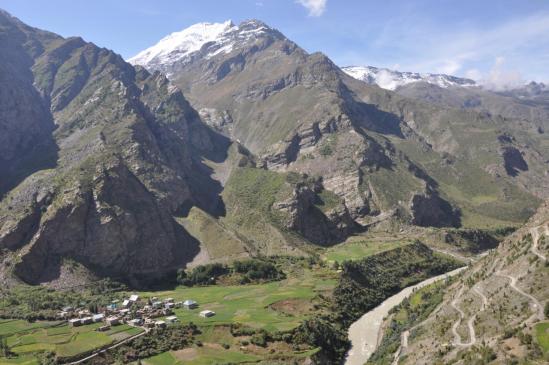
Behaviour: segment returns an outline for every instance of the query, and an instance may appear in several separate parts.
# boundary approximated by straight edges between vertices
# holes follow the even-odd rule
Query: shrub
[[[229,271],[228,267],[222,264],[218,263],[212,263],[214,264],[209,264],[195,267],[187,277],[187,278],[182,280],[187,286],[198,285],[202,285],[215,284],[218,278],[223,275],[227,274]]]
[[[256,346],[265,347],[267,346],[268,338],[267,334],[265,332],[261,332],[252,336],[250,342]]]

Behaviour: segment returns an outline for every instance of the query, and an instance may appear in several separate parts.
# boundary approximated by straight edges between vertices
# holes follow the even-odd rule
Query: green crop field
[[[18,357],[11,359],[0,358],[0,365],[39,365],[39,360],[32,356],[18,356]]]
[[[200,326],[206,326],[236,323],[241,323],[248,326],[272,331],[279,330],[288,330],[298,326],[301,321],[307,317],[307,313],[297,313],[290,315],[271,309],[271,305],[284,300],[302,301],[309,303],[317,294],[330,292],[336,284],[336,277],[333,271],[325,269],[315,271],[305,270],[300,276],[281,281],[255,285],[233,286],[179,287],[173,291],[155,292],[142,292],[142,296],[149,297],[156,296],[162,298],[170,297],[178,301],[189,299],[199,302],[199,307],[191,310],[183,309],[175,309],[175,313],[181,322],[192,322]],[[206,309],[216,312],[215,316],[208,318],[199,317],[199,312]]]
[[[34,329],[47,327],[54,326],[60,322],[29,322],[22,320],[0,320],[0,336],[7,336],[12,335],[18,333],[25,332]]]
[[[39,352],[46,351],[54,352],[60,357],[70,357],[96,349],[142,332],[140,329],[124,325],[116,326],[105,332],[94,331],[103,324],[99,323],[78,327],[70,327],[66,324],[52,326],[52,322],[42,322],[28,323],[24,321],[5,321],[0,323],[0,327],[7,336],[7,342],[11,352],[19,356],[12,359],[0,358],[0,364],[33,364],[37,362],[32,355]]]
[[[175,313],[182,323],[192,322],[198,325],[201,331],[197,338],[205,346],[189,348],[196,354],[182,354],[178,351],[160,354],[147,360],[148,364],[208,364],[213,362],[222,361],[235,363],[254,362],[260,359],[260,355],[240,352],[238,340],[231,335],[227,324],[240,323],[246,326],[271,331],[282,331],[294,329],[314,312],[313,305],[319,294],[330,295],[337,282],[337,273],[331,269],[319,266],[311,267],[304,261],[291,268],[287,278],[282,281],[248,285],[192,287],[178,287],[171,291],[142,292],[141,297],[173,298],[178,301],[193,299],[199,303],[199,307],[193,310],[175,309]],[[70,327],[66,324],[55,322],[40,322],[30,323],[20,320],[2,320],[0,324],[0,332],[6,336],[10,350],[17,357],[9,359],[0,358],[0,364],[37,364],[37,354],[44,351],[53,352],[62,359],[85,353],[139,333],[141,330],[124,325],[116,326],[105,332],[94,331],[102,324],[94,324],[78,327]],[[200,317],[199,312],[206,309],[213,310],[217,314],[209,318]],[[298,358],[301,352],[284,349],[286,354],[293,353]],[[222,345],[230,344],[230,349],[224,349]]]
[[[543,349],[544,353],[549,353],[549,322],[544,322],[546,323],[540,323],[535,325],[535,335],[538,343],[541,347]]]
[[[142,362],[148,365],[205,365],[221,363],[239,364],[242,363],[253,363],[259,361],[259,357],[252,355],[223,349],[202,347],[204,348],[193,348],[188,351],[167,352],[150,358]]]
[[[359,237],[351,237],[348,241],[330,248],[325,251],[324,256],[328,261],[341,263],[346,260],[356,260],[380,253],[381,252],[393,249],[411,243],[404,241],[372,241],[366,240],[358,236]]]
[[[175,351],[166,352],[144,360],[143,364],[156,365],[171,365],[186,364],[197,365],[217,363],[254,363],[271,356],[277,356],[281,354],[295,358],[311,355],[317,349],[304,351],[295,350],[286,344],[275,345],[275,355],[270,354],[267,349],[257,347],[254,353],[240,352],[241,340],[231,334],[229,324],[240,323],[246,326],[272,331],[289,330],[298,326],[302,321],[310,316],[315,298],[320,294],[329,295],[336,285],[337,275],[334,270],[322,267],[308,268],[304,266],[294,270],[285,280],[255,285],[233,286],[179,287],[174,290],[161,292],[142,292],[141,297],[173,298],[177,301],[192,299],[199,303],[199,307],[191,310],[175,309],[174,312],[182,323],[192,322],[199,326],[201,332],[196,338],[202,345]],[[206,309],[213,310],[217,314],[209,318],[200,317],[199,312]],[[291,310],[285,312],[283,304],[291,304]]]

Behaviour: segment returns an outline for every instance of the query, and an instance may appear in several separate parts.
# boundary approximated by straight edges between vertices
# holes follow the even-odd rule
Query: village
[[[105,307],[98,308],[97,313],[93,313],[88,309],[67,306],[61,309],[57,316],[62,320],[66,320],[71,327],[76,327],[96,323],[102,323],[104,324],[96,329],[101,332],[108,331],[114,326],[125,324],[135,327],[139,327],[147,330],[153,328],[164,328],[168,325],[178,322],[178,317],[174,315],[173,309],[177,308],[192,309],[198,308],[198,303],[191,299],[175,302],[173,298],[160,299],[156,297],[149,298],[142,300],[137,294],[133,294],[128,298],[121,301],[115,300]],[[215,312],[208,310],[204,310],[198,313],[199,317],[208,318],[214,316]]]

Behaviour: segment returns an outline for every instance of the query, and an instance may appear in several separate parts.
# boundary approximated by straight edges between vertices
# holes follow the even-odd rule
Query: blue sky
[[[372,65],[399,69],[404,71],[437,72],[473,77],[495,85],[511,84],[526,80],[549,81],[549,0],[375,0],[105,0],[83,1],[71,0],[0,0],[0,6],[31,25],[53,31],[64,36],[78,35],[101,46],[113,49],[127,58],[152,45],[166,35],[201,21],[218,22],[230,19],[236,22],[246,19],[257,18],[278,29],[307,50],[324,52],[339,65]]]

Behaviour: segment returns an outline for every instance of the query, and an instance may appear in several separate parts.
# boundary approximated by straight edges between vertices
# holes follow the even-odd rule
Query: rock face
[[[502,118],[472,108],[467,110],[419,98],[407,98],[350,77],[323,54],[306,52],[278,31],[259,21],[253,20],[236,25],[227,23],[203,25],[201,29],[210,36],[213,29],[222,29],[206,43],[199,43],[205,36],[195,37],[201,47],[188,47],[190,29],[180,32],[186,40],[178,44],[162,41],[129,61],[149,69],[166,72],[171,81],[181,89],[194,107],[205,112],[208,123],[261,158],[264,167],[281,173],[296,172],[322,178],[324,187],[341,198],[352,219],[365,224],[390,216],[412,224],[443,226],[456,226],[478,215],[499,219],[499,212],[506,211],[508,220],[519,222],[527,218],[540,201],[532,195],[540,193],[523,181],[499,172],[504,165],[497,136],[501,134]],[[445,86],[470,84],[469,80],[431,75],[434,85],[444,78]],[[530,167],[530,160],[542,161],[537,157],[547,155],[544,150],[535,149],[523,157]],[[541,166],[536,162],[535,175],[541,177]],[[155,54],[153,61],[144,56]]]
[[[10,87],[0,89],[0,167],[5,195],[0,204],[0,248],[9,250],[14,273],[27,283],[48,282],[58,277],[62,258],[72,258],[98,274],[137,282],[154,278],[184,265],[198,253],[198,242],[177,224],[173,216],[186,205],[196,205],[215,215],[219,191],[202,187],[216,185],[201,166],[201,154],[217,154],[212,134],[200,121],[198,114],[191,108],[182,95],[164,76],[133,68],[114,53],[77,38],[67,39],[29,27],[5,13],[0,13],[0,49],[0,76]]]
[[[445,201],[435,194],[428,193],[426,194],[422,194],[414,195],[410,202],[412,215],[412,222],[417,225],[427,227],[427,226],[440,227],[457,227],[461,226],[460,216],[460,212]]]
[[[298,232],[311,242],[321,245],[330,245],[344,240],[350,235],[357,232],[358,226],[351,217],[345,205],[341,202],[323,212],[319,203],[324,203],[314,190],[307,186],[299,186],[294,189],[291,197],[285,201],[274,203],[274,209],[284,212],[287,217],[283,223],[286,229]],[[317,190],[322,188],[317,187]]]
[[[516,148],[508,146],[502,149],[502,154],[504,161],[505,170],[509,176],[517,176],[520,171],[528,171],[528,165],[524,159],[521,152]]]
[[[22,44],[28,41],[24,35],[9,26],[0,32],[0,41],[3,50],[0,56],[0,82],[2,86],[0,90],[0,168],[2,172],[0,180],[0,197],[11,188],[18,184],[26,175],[40,169],[51,167],[55,165],[57,148],[52,137],[52,132],[55,127],[53,120],[45,102],[38,91],[33,86],[33,75],[30,69],[33,63],[32,57],[23,48]],[[33,52],[38,52],[41,46],[29,40],[29,47],[34,47]],[[0,12],[0,17],[10,17],[6,13]],[[52,37],[48,33],[42,33],[45,38]]]

